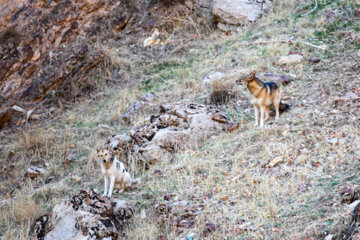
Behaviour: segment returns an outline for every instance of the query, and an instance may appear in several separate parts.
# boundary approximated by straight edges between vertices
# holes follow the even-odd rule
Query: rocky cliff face
[[[0,127],[11,118],[11,107],[19,101],[26,103],[40,101],[51,90],[67,82],[81,82],[85,74],[105,60],[105,53],[91,47],[91,41],[105,28],[117,31],[126,23],[126,11],[123,11],[107,25],[98,24],[104,17],[121,9],[120,1],[101,0],[83,1],[50,1],[35,0],[26,2],[20,7],[15,9],[1,20],[0,29]]]
[[[60,97],[72,98],[77,94],[74,89],[78,89],[86,83],[86,79],[97,69],[101,69],[108,55],[97,47],[95,43],[109,44],[111,48],[115,49],[121,45],[132,45],[137,47],[129,49],[132,54],[147,57],[142,45],[143,39],[155,28],[159,28],[162,39],[167,39],[175,30],[179,23],[175,21],[169,21],[177,17],[187,18],[193,13],[181,2],[141,0],[132,1],[110,0],[84,0],[80,1],[70,0],[61,1],[47,0],[25,0],[19,6],[7,7],[6,11],[0,15],[0,127],[10,121],[12,114],[12,108],[15,104],[24,107],[35,104],[46,98],[47,94],[54,89],[63,91]],[[174,42],[156,46],[159,51],[173,50],[178,44]]]

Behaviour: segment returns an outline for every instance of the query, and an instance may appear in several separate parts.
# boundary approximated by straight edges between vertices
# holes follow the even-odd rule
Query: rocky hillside
[[[16,1],[1,1],[0,22],[0,207],[2,214],[0,221],[0,239],[255,239],[357,239],[359,235],[360,186],[359,87],[360,5],[350,1],[244,1],[208,0],[156,1],[152,0],[122,1],[113,0],[67,1],[20,0]],[[235,79],[254,70],[263,81],[275,81],[281,88],[283,101],[291,106],[290,110],[282,114],[278,123],[271,117],[263,129],[254,126],[254,112],[245,86],[235,84]],[[113,152],[126,166],[132,177],[141,179],[140,183],[122,193],[114,193],[111,199],[102,197],[104,183],[95,149],[109,146]]]

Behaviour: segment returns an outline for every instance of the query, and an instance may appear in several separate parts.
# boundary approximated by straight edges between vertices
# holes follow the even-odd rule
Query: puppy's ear
[[[98,154],[100,151],[100,149],[98,148],[96,150]]]
[[[256,74],[256,71],[252,71],[251,73],[251,77],[254,78]]]
[[[110,150],[109,146],[107,145],[105,148],[105,150]]]

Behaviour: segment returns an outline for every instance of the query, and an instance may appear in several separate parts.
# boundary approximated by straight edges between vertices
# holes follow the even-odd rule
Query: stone
[[[335,236],[331,234],[327,235],[324,239],[325,240],[333,240]]]
[[[211,87],[213,83],[220,80],[226,76],[225,73],[224,73],[220,71],[210,71],[204,76],[202,80],[202,84],[207,87]]]
[[[74,175],[75,176],[71,176],[71,180],[75,182],[81,182],[82,178],[82,177]]]
[[[111,200],[104,198],[94,191],[90,189],[82,190],[70,199],[55,206],[51,213],[47,213],[36,219],[29,233],[30,240],[36,240],[40,239],[51,240],[63,239],[64,240],[109,239],[118,239],[118,236],[121,235],[125,224],[132,216],[133,212],[129,205],[128,206],[124,200]]]
[[[213,1],[214,0],[192,0],[192,5],[194,10],[198,13],[205,19],[208,24],[212,24],[213,22],[213,15],[211,9],[212,9]],[[187,5],[191,10],[193,8],[191,8]],[[185,3],[186,5],[186,2]]]
[[[269,168],[271,168],[279,164],[279,163],[283,162],[283,161],[282,157],[277,157],[273,159],[268,165]]]
[[[360,205],[360,200],[356,200],[347,206],[347,210],[348,214],[350,214],[355,210],[356,206]]]
[[[155,205],[155,213],[158,222],[170,222],[170,228],[176,232],[180,232],[184,229],[190,229],[194,227],[196,223],[197,217],[204,207],[202,206],[197,206],[191,205],[188,201],[182,200],[169,200],[162,202]]]
[[[194,10],[194,3],[192,1],[188,0],[186,0],[185,3],[185,4],[188,8],[192,10],[193,8]]]
[[[238,32],[240,31],[240,27],[238,26],[227,24],[226,24],[219,22],[217,25],[218,29],[222,30],[224,32]]]
[[[261,15],[268,7],[272,2],[267,0],[258,2],[259,1],[239,0],[215,0],[213,4],[212,11],[216,22],[220,22],[224,24],[228,24],[237,26],[241,26],[249,22],[253,22],[257,20]]]
[[[136,114],[138,112],[145,107],[145,106],[150,104],[155,98],[155,94],[153,93],[147,93],[147,94],[134,103],[134,104],[127,109],[127,111],[121,114],[122,119],[126,124],[130,124],[131,122],[131,120]]]
[[[326,143],[327,142],[333,145],[337,145],[339,143],[339,139],[337,138],[329,138],[331,139],[326,139]]]
[[[350,204],[354,202],[355,201],[360,199],[360,185],[355,185],[351,187],[346,187],[340,191],[341,198],[341,202],[345,204]]]
[[[279,65],[294,65],[299,64],[303,61],[304,57],[302,55],[296,54],[290,54],[292,55],[285,56],[281,56],[278,62]]]
[[[352,204],[352,217],[350,223],[349,223],[347,228],[342,231],[339,235],[337,239],[348,239],[348,240],[352,239],[356,240],[359,239],[360,235],[360,200],[358,200],[356,204]]]

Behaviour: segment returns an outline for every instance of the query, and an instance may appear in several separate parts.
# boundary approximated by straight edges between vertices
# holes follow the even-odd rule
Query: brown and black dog
[[[260,109],[260,127],[262,128],[265,120],[266,122],[269,118],[269,111],[272,104],[275,109],[276,113],[275,120],[277,121],[279,118],[279,111],[283,112],[287,110],[290,106],[281,102],[280,97],[281,99],[281,94],[280,90],[278,86],[275,82],[263,82],[258,78],[256,76],[256,71],[252,71],[250,75],[246,75],[235,81],[238,85],[242,82],[245,82],[250,93],[252,98],[251,103],[253,104],[255,112],[255,127],[258,123],[259,107]]]

